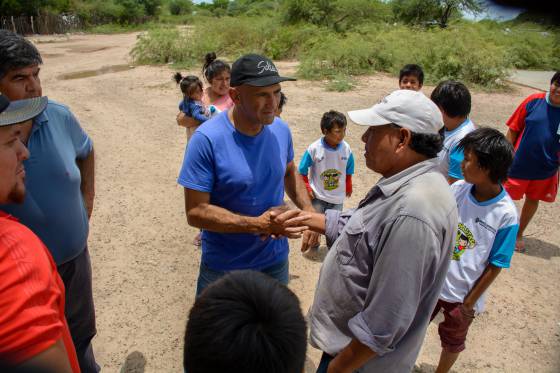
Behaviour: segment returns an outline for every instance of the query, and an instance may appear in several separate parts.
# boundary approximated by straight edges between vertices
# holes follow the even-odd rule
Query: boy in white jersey
[[[448,372],[458,357],[460,352],[464,350],[467,333],[475,314],[483,311],[486,291],[499,274],[502,268],[508,268],[513,254],[519,225],[516,206],[500,184],[506,180],[508,171],[513,159],[513,147],[499,131],[489,128],[480,128],[468,134],[457,145],[464,153],[464,159],[461,166],[465,180],[455,182],[451,187],[457,201],[459,216],[459,226],[448,272],[440,297],[432,315],[432,319],[443,309],[444,321],[440,323],[438,329],[442,346],[442,352],[436,373]]]
[[[323,213],[328,209],[334,209],[342,211],[343,204],[345,197],[350,197],[352,193],[352,181],[351,177],[354,172],[354,159],[349,145],[344,140],[347,122],[345,116],[339,112],[332,110],[323,114],[321,121],[321,130],[324,136],[312,143],[305,152],[299,164],[299,173],[301,174],[312,199],[313,206],[318,212]]]
[[[332,110],[323,114],[320,125],[323,136],[311,144],[305,152],[300,162],[298,170],[302,176],[311,198],[313,206],[317,212],[323,213],[329,209],[342,210],[345,197],[350,197],[352,193],[352,176],[354,172],[354,158],[349,145],[344,140],[347,122],[346,117],[342,113]],[[311,248],[317,248],[320,243],[316,242]]]
[[[431,95],[431,99],[439,108],[442,114],[444,123],[443,133],[444,139],[443,149],[438,155],[440,162],[440,170],[447,179],[450,184],[463,178],[461,170],[461,163],[463,159],[463,151],[456,146],[464,136],[475,129],[473,122],[468,118],[471,108],[471,97],[468,88],[463,84],[459,82],[448,80],[440,83],[433,91]]]

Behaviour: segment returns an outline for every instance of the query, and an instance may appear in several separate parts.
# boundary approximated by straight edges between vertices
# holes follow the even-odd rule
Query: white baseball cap
[[[410,90],[397,90],[385,97],[378,103],[370,108],[361,110],[349,111],[348,115],[351,120],[357,124],[365,126],[378,126],[392,123],[404,128],[408,129],[415,133],[430,134],[438,134],[438,132],[443,126],[443,119],[440,111],[433,101],[426,97],[423,93]]]

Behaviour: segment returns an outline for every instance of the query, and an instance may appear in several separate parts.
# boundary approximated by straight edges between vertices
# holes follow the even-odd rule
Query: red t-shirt
[[[13,364],[19,364],[50,348],[56,341],[62,338],[68,354],[68,358],[74,373],[80,372],[75,350],[64,315],[65,293],[63,282],[57,272],[56,266],[48,250],[34,233],[11,216],[0,211],[0,360]]]

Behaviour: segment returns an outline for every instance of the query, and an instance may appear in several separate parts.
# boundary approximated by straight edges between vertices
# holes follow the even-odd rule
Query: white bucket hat
[[[441,112],[435,104],[422,93],[410,90],[397,90],[385,97],[378,103],[370,108],[361,110],[349,111],[348,115],[351,120],[357,124],[365,126],[378,126],[392,123],[416,133],[427,134],[438,134],[439,130],[443,127],[443,120]]]
[[[44,110],[48,103],[48,99],[46,96],[20,100],[10,102],[6,96],[0,94],[0,126],[6,126],[24,122],[37,116]]]

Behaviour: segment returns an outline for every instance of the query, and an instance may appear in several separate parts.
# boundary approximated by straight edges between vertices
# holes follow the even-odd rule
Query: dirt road
[[[70,106],[94,141],[97,158],[97,195],[89,242],[94,272],[94,293],[97,311],[98,331],[94,346],[98,360],[105,372],[118,372],[129,354],[137,350],[145,357],[147,372],[182,372],[182,340],[187,314],[193,301],[200,254],[199,248],[190,245],[196,231],[185,223],[182,189],[177,186],[176,177],[182,160],[186,138],[183,130],[175,125],[174,118],[180,97],[178,89],[171,80],[172,70],[166,66],[128,68],[130,61],[128,54],[136,39],[136,34],[118,35],[82,35],[34,38],[45,60],[41,73],[45,95]],[[491,292],[485,313],[477,317],[469,336],[467,348],[454,369],[459,372],[560,372],[560,243],[559,205],[542,204],[535,221],[528,229],[528,253],[514,256],[511,270],[503,272]],[[321,82],[302,81],[284,83],[283,88],[289,99],[284,116],[292,128],[297,162],[308,144],[320,136],[319,119],[324,110],[335,109],[342,111],[369,106],[398,86],[395,78],[379,74],[359,79],[358,89],[348,93],[326,92]],[[524,87],[506,94],[474,92],[472,118],[475,123],[504,129],[503,123],[522,99],[533,91]],[[302,258],[297,240],[291,244],[291,287],[300,297],[304,311],[310,307],[321,263]],[[364,166],[360,127],[349,125],[347,140],[353,149],[356,159],[355,192],[345,206],[355,206],[379,177]],[[418,364],[418,372],[432,372],[440,354],[436,326],[431,324]],[[319,352],[309,348],[306,372],[313,372],[318,362]],[[281,61],[278,65],[283,74],[294,73],[296,63]],[[424,92],[430,94],[432,87],[425,87]]]

